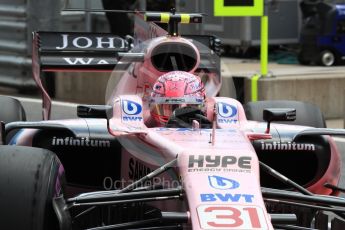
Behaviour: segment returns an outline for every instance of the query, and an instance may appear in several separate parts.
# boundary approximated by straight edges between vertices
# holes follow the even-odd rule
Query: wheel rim
[[[332,66],[334,64],[335,58],[333,54],[334,53],[328,52],[324,52],[322,56],[322,64],[326,66]]]

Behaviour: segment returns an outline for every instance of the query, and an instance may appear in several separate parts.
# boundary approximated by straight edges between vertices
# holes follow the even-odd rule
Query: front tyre
[[[58,229],[58,223],[52,205],[52,198],[59,196],[63,192],[64,172],[63,167],[55,154],[50,151],[43,149],[29,147],[13,146],[0,146],[0,229],[33,230],[40,230],[47,229],[51,230]]]

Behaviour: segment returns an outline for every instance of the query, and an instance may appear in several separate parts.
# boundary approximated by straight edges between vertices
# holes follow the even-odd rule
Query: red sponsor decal
[[[233,205],[202,205],[197,208],[200,224],[202,229],[258,229],[268,229],[268,227],[263,209],[259,207],[255,206]]]

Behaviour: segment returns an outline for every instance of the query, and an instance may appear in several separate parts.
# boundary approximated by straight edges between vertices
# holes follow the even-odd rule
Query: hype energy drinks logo
[[[217,110],[218,114],[217,119],[218,123],[229,124],[236,124],[238,121],[238,111],[236,106],[226,103],[222,102],[218,102],[217,105]]]
[[[216,155],[189,155],[188,164],[188,172],[193,173],[227,172],[227,173],[232,172],[236,172],[251,173],[251,168],[252,157],[248,156],[224,155],[226,156]]]
[[[129,100],[122,100],[122,110],[124,113],[123,117],[122,115],[122,120],[131,122],[132,121],[142,121],[143,117],[142,116],[142,105],[139,104],[139,103]]]

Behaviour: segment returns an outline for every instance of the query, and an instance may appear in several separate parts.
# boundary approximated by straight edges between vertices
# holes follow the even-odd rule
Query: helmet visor
[[[185,97],[181,98],[165,97],[157,97],[155,98],[151,98],[150,105],[151,114],[154,118],[162,123],[167,123],[170,117],[176,109],[186,107],[191,107],[195,108],[202,109],[204,104],[204,99],[201,97]]]

